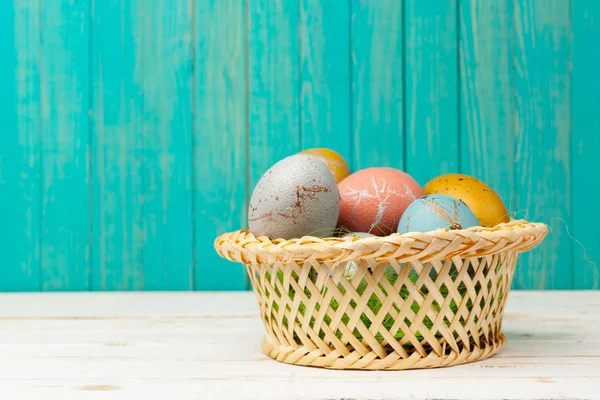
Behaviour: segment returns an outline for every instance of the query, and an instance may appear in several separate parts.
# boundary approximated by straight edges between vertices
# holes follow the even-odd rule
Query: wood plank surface
[[[192,286],[193,263],[192,184],[192,92],[191,83],[193,74],[192,63],[192,8],[189,0],[144,0],[136,4],[138,22],[143,44],[138,61],[142,69],[141,83],[142,87],[141,99],[143,106],[142,144],[144,244],[144,290],[189,290]]]
[[[510,214],[516,218],[524,218],[525,214],[516,209],[514,176],[515,142],[513,101],[514,95],[512,52],[513,41],[512,37],[513,17],[512,1],[461,0],[459,5],[460,13],[460,72],[461,92],[460,121],[461,169],[463,173],[477,177],[492,187],[503,200]]]
[[[440,0],[406,1],[384,0],[250,0],[100,1],[8,0],[0,3],[0,121],[0,249],[3,272],[0,291],[121,290],[245,290],[249,286],[243,266],[220,259],[212,247],[216,235],[247,227],[247,203],[257,181],[272,164],[306,147],[330,147],[341,153],[355,170],[378,165],[406,169],[422,184],[434,176],[457,170],[483,179],[502,196],[512,217],[548,223],[552,231],[542,245],[519,259],[513,289],[599,289],[600,236],[594,229],[600,219],[592,180],[600,173],[597,107],[599,99],[600,4],[593,0]]]
[[[285,157],[294,154],[300,150],[301,142],[300,98],[300,40],[299,35],[300,13],[300,2],[277,0],[248,0],[248,98],[249,148],[247,154],[249,161],[249,196],[262,175],[275,163]]]
[[[40,12],[41,24],[40,75],[41,143],[41,191],[41,248],[42,290],[86,290],[90,289],[91,273],[90,211],[90,150],[89,111],[89,12],[90,0],[82,0],[75,2],[43,1]]]
[[[350,119],[351,106],[350,47],[349,35],[350,29],[350,2],[331,0],[302,0],[300,4],[300,15],[301,79],[301,148],[325,147],[335,150],[351,164]]]
[[[515,278],[515,284],[521,288],[552,289],[570,289],[573,285],[573,266],[571,260],[572,242],[567,232],[567,227],[571,226],[571,201],[570,113],[569,89],[570,85],[570,33],[569,0],[556,0],[550,8],[545,0],[519,0],[514,3],[514,52],[513,56],[516,144],[514,171],[515,177],[516,210],[526,210],[524,217],[529,220],[546,222],[551,228],[551,232],[542,244],[535,251],[523,255],[520,259]]]
[[[144,225],[143,216],[142,126],[144,117],[141,96],[142,89],[141,38],[140,25],[136,18],[136,2],[123,3],[119,0],[110,0],[93,3],[91,32],[92,88],[92,186],[92,261],[92,290],[139,290],[143,288]]]
[[[41,11],[41,1],[32,1],[25,3],[17,1],[0,1],[0,52],[2,59],[0,66],[0,118],[2,129],[0,136],[0,245],[2,276],[0,280],[0,291],[33,291],[41,289],[41,269],[40,265],[41,227],[40,200],[41,186],[40,83],[40,63],[39,54],[41,50],[40,33],[41,28],[38,16]]]
[[[214,240],[218,235],[247,227],[247,181],[249,172],[247,119],[246,76],[246,24],[245,11],[246,3],[234,0],[222,1],[196,1],[194,35],[194,83],[195,114],[194,133],[194,163],[195,279],[195,290],[242,290],[247,288],[245,270],[241,265],[228,262],[217,255],[214,249]]]
[[[382,167],[405,168],[404,108],[404,67],[403,52],[404,42],[403,27],[404,15],[402,2],[393,0],[381,0],[373,3],[361,0],[352,0],[351,8],[352,16],[351,34],[352,76],[352,111],[351,116],[352,146],[352,169],[356,170],[371,167]]]
[[[459,172],[459,147],[461,143],[459,139],[459,113],[458,29],[457,22],[458,2],[454,0],[448,1],[427,0],[425,1],[406,1],[405,6],[405,85],[406,97],[405,101],[406,151],[406,170],[422,187],[431,179],[444,173]]]
[[[94,255],[93,288],[102,290],[191,289],[192,263],[192,201],[191,186],[192,164],[191,59],[191,10],[186,1],[166,5],[156,4],[111,2],[95,3],[92,35],[94,115],[93,133],[94,209]]]
[[[72,293],[0,294],[0,382],[4,393],[16,396],[31,394],[48,398],[88,398],[101,392],[115,398],[136,396],[177,395],[187,398],[254,399],[279,399],[283,390],[290,399],[353,399],[412,398],[502,399],[588,399],[599,398],[600,388],[600,292],[538,292],[514,291],[509,296],[503,327],[508,340],[504,349],[494,357],[483,361],[449,368],[393,372],[359,371],[338,371],[292,366],[277,362],[262,354],[259,344],[264,332],[253,293],[152,293]]]
[[[600,120],[598,116],[598,106],[600,102],[600,80],[594,78],[600,70],[600,11],[600,2],[593,0],[571,0],[572,60],[571,85],[571,130],[572,184],[571,188],[572,204],[572,220],[571,233],[573,237],[573,284],[576,289],[599,289],[600,243],[600,236],[595,228],[600,222],[600,211],[595,200],[599,192],[588,184],[590,178],[600,176],[600,159],[597,155],[600,151]]]

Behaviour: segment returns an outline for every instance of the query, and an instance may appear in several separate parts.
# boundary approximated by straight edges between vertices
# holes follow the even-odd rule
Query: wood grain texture
[[[514,51],[513,58],[515,74],[514,81],[516,150],[515,155],[515,189],[517,210],[527,210],[526,219],[548,223],[552,227],[552,231],[536,251],[523,255],[520,259],[515,278],[517,286],[526,288],[565,289],[572,287],[571,241],[565,226],[571,226],[570,209],[571,205],[570,141],[570,104],[569,100],[570,82],[570,43],[569,0],[555,1],[549,8],[547,2],[539,0],[519,0],[514,3]]]
[[[242,290],[246,288],[246,272],[242,265],[228,262],[217,255],[213,245],[214,239],[222,233],[247,227],[247,182],[248,166],[246,117],[247,113],[246,90],[246,34],[245,3],[236,0],[220,1],[196,1],[195,22],[195,109],[194,158],[195,190],[195,249],[196,265],[195,288],[199,290]],[[260,153],[254,156],[260,160]]]
[[[598,115],[600,100],[600,81],[597,77],[600,66],[600,2],[593,0],[571,0],[572,42],[571,113],[572,123],[571,151],[572,163],[572,222],[571,233],[577,242],[573,241],[573,255],[572,259],[574,287],[581,289],[599,288],[598,282],[600,262],[600,236],[595,228],[600,222],[600,211],[597,206],[597,197],[600,193],[594,184],[590,185],[590,179],[600,176],[600,159],[597,155],[600,151],[600,122]]]
[[[405,116],[406,136],[406,171],[423,186],[431,179],[444,173],[459,172],[459,87],[457,25],[458,2],[453,0],[449,1],[428,0],[424,1],[407,1],[405,7],[405,72],[406,82]]]
[[[262,175],[275,163],[284,157],[294,154],[300,150],[301,142],[300,99],[300,42],[299,33],[300,15],[299,2],[278,0],[248,0],[248,51],[249,151],[247,155],[249,162],[249,195]]]
[[[300,10],[301,80],[301,111],[302,149],[317,147],[324,147],[333,149],[342,155],[347,162],[351,162],[350,123],[351,100],[350,53],[350,2],[331,0],[302,0]]]
[[[141,42],[140,26],[135,20],[137,11],[135,3],[124,3],[119,0],[93,2],[91,31],[92,89],[92,171],[93,175],[92,222],[93,235],[92,240],[92,290],[138,290],[143,288],[143,243],[142,189],[143,181],[141,168],[143,105],[140,100],[142,67],[140,62]]]
[[[353,150],[353,170],[377,166],[405,169],[404,153],[403,105],[403,40],[403,3],[395,0],[383,0],[375,2],[369,2],[361,0],[352,0],[351,50],[352,54],[352,87],[353,105],[351,118]]]
[[[192,64],[192,3],[188,0],[154,0],[135,2],[142,43],[140,55],[142,92],[141,97],[143,108],[142,140],[143,202],[142,208],[144,223],[144,290],[187,290],[192,288],[193,260],[192,188],[192,94],[191,85],[193,73]]]
[[[43,1],[41,15],[40,85],[41,107],[42,163],[42,214],[41,261],[43,285],[43,290],[89,290],[91,266],[90,253],[91,248],[89,214],[90,203],[89,188],[90,179],[89,166],[90,149],[89,120],[89,0],[74,2]]]
[[[260,345],[264,330],[254,295],[250,293],[100,293],[4,294],[0,296],[0,383],[4,392],[18,399],[28,393],[40,398],[87,398],[97,390],[114,398],[139,398],[167,392],[180,398],[255,399],[280,399],[282,391],[290,398],[300,399],[349,398],[357,399],[410,398],[503,399],[578,398],[597,398],[600,390],[600,354],[599,325],[590,322],[600,319],[600,292],[533,292],[521,291],[510,294],[502,328],[508,339],[502,351],[492,358],[458,367],[404,371],[400,373],[385,371],[340,371],[290,366],[270,359],[261,352]]]
[[[512,52],[512,1],[506,0],[491,2],[483,0],[460,0],[460,39],[461,123],[461,172],[477,177],[492,187],[500,196],[510,212],[516,212],[514,178],[514,145],[515,141],[513,96],[514,94]],[[516,217],[523,217],[522,214],[516,213]]]
[[[513,103],[514,95],[512,49],[513,43],[513,14],[512,1],[506,0],[491,2],[480,0],[473,1],[461,0],[460,6],[461,120],[461,172],[477,177],[492,187],[502,198],[510,215],[516,218],[524,218],[522,210],[517,210],[514,181],[514,163],[515,155],[514,108]],[[521,288],[523,284],[518,276],[513,282],[513,288]],[[518,271],[523,268],[522,263],[517,263]]]
[[[550,224],[552,232],[540,247],[520,258],[513,288],[599,288],[600,237],[593,228],[600,222],[592,180],[600,174],[598,122],[600,50],[600,6],[595,0],[404,0],[250,0],[100,1],[8,0],[0,3],[0,121],[0,217],[1,291],[40,290],[219,290],[248,288],[244,267],[225,261],[214,252],[213,239],[221,233],[247,227],[247,202],[258,179],[274,163],[307,147],[330,147],[341,153],[355,170],[373,166],[389,166],[407,170],[422,184],[437,174],[459,170],[484,180],[502,196],[512,216]]]
[[[41,286],[40,251],[40,195],[41,186],[40,177],[41,165],[40,154],[41,150],[40,121],[40,83],[39,79],[40,65],[39,53],[41,48],[39,14],[41,10],[41,2],[33,1],[26,4],[16,0],[0,2],[0,52],[2,59],[0,66],[0,117],[3,131],[0,135],[0,245],[2,277],[0,281],[0,291],[40,290]]]

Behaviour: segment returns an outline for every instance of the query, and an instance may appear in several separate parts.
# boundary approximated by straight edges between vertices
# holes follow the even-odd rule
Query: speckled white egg
[[[254,189],[250,202],[248,212],[248,222],[250,231],[257,237],[266,236],[271,239],[291,239],[309,235],[320,237],[331,236],[336,226],[340,208],[340,196],[334,176],[326,164],[316,157],[304,154],[297,154],[285,158],[273,165],[261,178]]]
[[[346,264],[344,271],[345,278],[351,281],[356,274],[358,267],[354,261],[351,261]],[[344,237],[356,237],[360,239],[374,237],[378,236],[369,233],[363,232],[349,232],[341,236]],[[389,266],[386,269],[385,274],[388,280],[397,278],[397,274],[393,267]]]
[[[356,273],[357,269],[357,264],[353,261],[351,261],[346,264],[344,271],[344,275],[347,279],[351,280]],[[342,238],[347,237],[355,237],[360,239],[365,238],[371,237],[375,237],[375,235],[365,232],[351,232],[343,235],[342,234]]]
[[[341,236],[344,237],[355,237],[360,239],[370,237],[376,237],[376,236],[370,233],[364,232],[350,232],[343,235]]]

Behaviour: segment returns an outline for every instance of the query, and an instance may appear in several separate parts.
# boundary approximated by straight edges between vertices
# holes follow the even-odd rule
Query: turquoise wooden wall
[[[547,222],[553,230],[543,245],[521,259],[513,287],[544,289],[596,288],[597,272],[592,262],[600,258],[600,118],[600,1],[590,0],[115,0],[10,0],[0,2],[0,291],[115,290],[238,290],[248,288],[243,268],[218,258],[212,242],[219,233],[245,227],[247,200],[255,183],[269,166],[285,156],[313,146],[332,147],[348,159],[354,169],[382,165],[403,168],[422,184],[440,173],[459,171],[480,177],[499,191],[515,217]]]

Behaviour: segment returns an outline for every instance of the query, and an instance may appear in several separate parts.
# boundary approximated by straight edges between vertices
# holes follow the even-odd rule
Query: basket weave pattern
[[[285,363],[339,369],[406,369],[441,367],[484,359],[494,354],[503,346],[505,339],[501,331],[503,313],[519,252],[527,251],[542,241],[547,232],[547,226],[523,221],[512,221],[497,227],[409,234],[370,238],[325,238],[306,237],[292,240],[270,240],[264,237],[256,238],[248,231],[239,231],[221,235],[215,242],[216,250],[225,258],[245,264],[257,298],[266,334],[262,344],[263,351],[271,357]],[[353,263],[357,270],[352,277],[344,273],[348,263]]]

